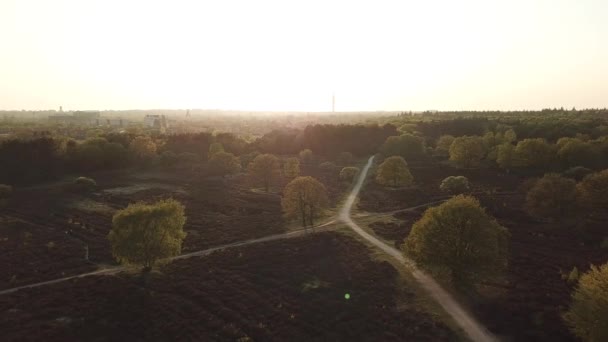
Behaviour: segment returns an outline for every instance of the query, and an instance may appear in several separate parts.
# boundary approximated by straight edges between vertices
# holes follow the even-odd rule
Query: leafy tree
[[[384,160],[383,162],[378,168],[376,180],[379,184],[386,185],[390,185],[394,187],[411,185],[413,181],[413,177],[410,172],[406,162],[401,156],[393,156]]]
[[[254,151],[240,156],[239,157],[240,161],[243,168],[246,169],[250,166],[249,165],[260,153],[256,151]]]
[[[594,173],[587,176],[579,183],[577,187],[580,194],[580,198],[583,206],[588,207],[597,212],[608,212],[608,189],[608,169],[607,169],[600,172]]]
[[[575,211],[577,203],[577,199],[576,182],[571,179],[563,177],[557,174],[547,174],[538,180],[528,192],[526,198],[525,209],[531,215],[538,218],[555,218],[567,216]]]
[[[216,154],[221,152],[225,152],[222,144],[218,142],[215,142],[209,145],[208,158],[210,159]]]
[[[284,169],[283,171],[285,176],[289,178],[294,178],[300,175],[300,163],[299,159],[295,158],[287,158],[285,161],[284,165]]]
[[[593,170],[581,166],[578,166],[570,168],[563,172],[563,175],[566,177],[571,178],[577,181],[581,181],[585,177],[590,174],[593,173]]]
[[[156,156],[157,148],[156,144],[152,140],[149,136],[139,136],[132,140],[129,146],[129,149],[136,159],[142,161],[146,161]]]
[[[230,153],[224,152],[217,152],[210,157],[209,164],[209,168],[212,175],[225,176],[231,174],[235,174],[241,170],[239,159]]]
[[[284,191],[284,195],[282,199],[282,207],[287,217],[300,218],[304,227],[308,225],[314,226],[314,218],[319,216],[324,209],[328,207],[329,203],[327,192],[324,185],[312,177],[307,176],[305,177],[298,177],[288,183]]]
[[[401,156],[408,159],[413,159],[413,160],[422,158],[426,152],[424,140],[420,137],[405,133],[399,136],[392,136],[387,138],[380,150],[384,156]]]
[[[533,169],[545,169],[554,162],[555,152],[554,147],[547,143],[545,139],[539,138],[532,139],[526,139],[519,141],[514,150],[514,162],[517,167]]]
[[[271,154],[260,154],[249,164],[248,171],[250,179],[255,183],[260,184],[263,186],[266,192],[268,191],[271,184],[273,182],[279,177],[280,173],[280,164],[279,159],[275,156]]]
[[[515,143],[513,142],[517,141],[517,135],[513,129],[508,129],[508,130],[504,132],[503,138],[504,142],[509,143]]]
[[[438,274],[442,274],[457,285],[464,286],[498,275],[506,268],[508,259],[507,251],[510,234],[507,229],[499,225],[495,219],[486,213],[474,197],[459,195],[436,207],[427,209],[421,219],[414,224],[410,233],[405,242],[405,253],[422,266]]]
[[[454,140],[454,136],[450,135],[443,135],[437,140],[436,144],[436,148],[435,151],[438,155],[445,156],[449,156],[449,153],[450,147]]]
[[[449,152],[450,156],[450,160],[454,162],[461,167],[465,167],[466,168],[478,166],[481,159],[484,157],[485,153],[482,138],[478,136],[462,136],[454,139],[453,143],[451,144]]]
[[[352,163],[354,158],[352,153],[348,152],[341,152],[338,156],[337,161],[339,165],[349,165]]]
[[[502,168],[508,170],[512,168],[515,162],[513,162],[515,146],[510,143],[504,143],[499,145],[497,149],[496,163]]]
[[[299,158],[302,164],[307,165],[312,163],[314,157],[312,152],[310,149],[306,149],[299,152]]]
[[[345,167],[340,171],[339,178],[342,180],[346,182],[352,182],[358,174],[359,172],[359,168],[355,167]]]
[[[486,132],[482,138],[483,143],[485,151],[490,151],[491,149],[502,142],[497,136],[497,135],[490,131]]]
[[[584,341],[597,342],[608,341],[608,324],[606,324],[606,317],[608,317],[608,263],[598,267],[592,265],[590,270],[581,276],[572,296],[572,301],[568,311],[564,315],[564,319],[574,335]]]
[[[113,217],[112,222],[113,226],[108,236],[112,247],[112,254],[121,263],[144,266],[144,270],[150,270],[159,260],[179,255],[181,251],[182,242],[186,235],[183,229],[186,219],[183,205],[174,199],[167,199],[151,204],[146,204],[142,202],[131,204],[126,208],[117,212]]]
[[[97,186],[97,183],[92,178],[84,177],[79,177],[74,180],[74,181],[72,185],[72,189],[75,191],[80,192],[89,192],[94,191]]]
[[[470,188],[468,179],[463,176],[449,176],[442,181],[440,185],[440,190],[452,194],[461,194],[467,192]]]
[[[557,144],[558,148],[557,157],[563,166],[570,167],[578,166],[578,165],[586,167],[592,167],[596,166],[600,157],[599,150],[594,147],[591,143],[585,142],[578,139],[572,139],[561,144],[562,139],[560,139]]]

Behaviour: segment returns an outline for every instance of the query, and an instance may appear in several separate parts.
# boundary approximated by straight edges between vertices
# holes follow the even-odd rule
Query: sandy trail
[[[398,250],[384,243],[375,237],[365,231],[351,219],[351,213],[352,207],[361,189],[374,158],[372,155],[369,159],[366,165],[361,172],[353,189],[339,213],[339,219],[345,223],[357,233],[375,246],[379,248],[409,268],[413,276],[419,283],[430,295],[454,320],[472,341],[498,341],[487,329],[477,322],[475,318],[465,311],[463,307],[431,277],[417,268],[414,262],[406,257]]]

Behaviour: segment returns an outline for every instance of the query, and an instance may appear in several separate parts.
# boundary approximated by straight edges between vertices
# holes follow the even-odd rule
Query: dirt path
[[[467,312],[466,312],[462,306],[431,277],[418,269],[414,262],[406,257],[398,250],[384,243],[375,237],[365,231],[352,220],[351,215],[351,209],[362,187],[363,183],[375,157],[371,156],[360,174],[356,184],[339,213],[339,219],[345,223],[361,236],[374,245],[393,257],[401,263],[407,266],[411,271],[414,278],[419,282],[422,287],[428,291],[431,296],[454,320],[463,330],[472,341],[497,341],[497,339],[493,336]]]
[[[264,237],[251,239],[214,247],[194,252],[183,254],[169,259],[172,260],[176,260],[185,259],[207,255],[215,251],[247,245],[270,241],[301,236],[309,232],[311,228],[306,229],[300,229],[285,233],[266,236]],[[128,267],[120,266],[110,267],[94,271],[66,277],[30,284],[17,287],[0,291],[0,295],[6,295],[24,289],[34,288],[68,281],[74,279],[97,275],[111,275],[119,273],[126,270]],[[331,230],[337,221],[334,219],[330,219],[329,221],[314,227],[315,231]]]

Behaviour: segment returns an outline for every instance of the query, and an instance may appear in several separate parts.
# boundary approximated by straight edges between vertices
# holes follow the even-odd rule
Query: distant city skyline
[[[189,108],[262,111],[332,112],[335,103],[335,111],[514,110],[537,110],[545,108],[608,108],[608,2],[599,0],[568,1],[564,0],[462,1],[235,1],[159,1],[5,0],[0,3],[0,39],[4,47],[0,59],[0,110],[89,109],[185,109]]]

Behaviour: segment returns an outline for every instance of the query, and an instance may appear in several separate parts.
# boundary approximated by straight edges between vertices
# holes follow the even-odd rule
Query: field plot
[[[473,189],[482,206],[504,226],[508,228],[511,234],[509,265],[504,281],[496,284],[486,284],[481,287],[478,295],[469,299],[468,304],[483,324],[494,333],[515,341],[575,341],[560,316],[567,308],[570,302],[573,285],[562,279],[562,274],[567,273],[575,266],[582,272],[586,271],[591,263],[598,265],[608,261],[608,251],[599,247],[605,236],[605,227],[600,220],[579,222],[568,220],[557,222],[542,222],[533,219],[524,212],[525,192],[516,191],[519,185],[511,175],[488,175],[485,183],[476,182],[475,175],[469,174]],[[376,235],[399,246],[408,235],[413,224],[422,217],[425,208],[398,212],[394,217],[370,223],[370,227]],[[399,208],[400,197],[407,193],[434,191],[430,186],[398,190],[384,190],[369,183],[370,187],[363,190],[362,199],[367,199],[363,206],[372,206],[371,198],[383,199],[388,208]],[[419,177],[425,177],[425,184],[438,184],[445,175],[428,173]],[[492,194],[494,188],[492,180],[501,178],[510,180],[499,190],[507,192]],[[451,174],[464,174],[456,170]],[[440,196],[436,189],[435,196]]]
[[[0,329],[6,342],[25,338],[63,341],[80,340],[225,340],[229,341],[392,340],[438,341],[456,339],[449,330],[412,306],[396,305],[397,299],[414,302],[413,292],[397,288],[397,272],[390,264],[372,260],[365,246],[353,239],[337,233],[318,233],[303,238],[277,241],[217,252],[207,257],[176,261],[151,276],[144,287],[136,277],[125,274],[103,277],[88,277],[46,287],[21,291],[0,298]]]
[[[0,257],[8,267],[0,269],[0,288],[7,288],[94,270],[96,265],[114,264],[107,236],[114,211],[137,201],[149,201],[172,197],[185,204],[188,220],[184,228],[188,234],[184,242],[182,252],[189,252],[233,242],[256,238],[285,231],[279,195],[252,192],[247,189],[221,179],[191,182],[186,179],[179,181],[167,176],[163,182],[124,177],[98,177],[99,191],[91,194],[79,195],[65,191],[61,186],[22,189],[17,192],[9,205],[0,210],[0,216],[14,223],[3,225],[0,231],[0,243],[3,247]]]

